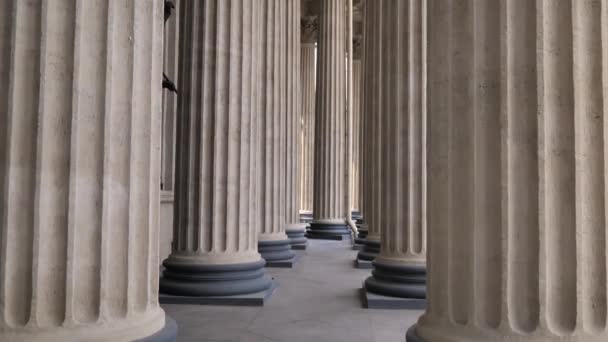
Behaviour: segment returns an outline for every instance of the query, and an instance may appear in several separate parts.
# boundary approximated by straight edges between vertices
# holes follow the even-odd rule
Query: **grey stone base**
[[[301,257],[301,256],[296,254],[291,258],[286,260],[268,261],[266,263],[265,267],[282,268],[293,268],[297,263]]]
[[[350,234],[346,235],[315,235],[314,233],[308,232],[306,235],[307,238],[310,239],[333,240],[342,241],[349,241],[351,240],[351,236]]]
[[[292,251],[290,238],[282,240],[258,241],[258,251],[262,257],[266,261],[266,265],[268,268],[269,263],[284,262],[293,259],[296,254]]]
[[[356,259],[354,263],[356,268],[361,269],[372,269],[373,267],[372,261],[359,259]]]
[[[312,239],[340,240],[351,240],[351,231],[346,223],[330,224],[326,223],[312,222],[308,231],[306,235],[307,238]]]
[[[416,325],[413,325],[413,326],[409,328],[406,334],[406,342],[426,342],[416,334]]]
[[[354,244],[352,247],[352,250],[360,251],[365,247],[361,244],[356,244],[358,243]]]
[[[179,296],[163,294],[164,293],[159,294],[159,302],[162,304],[179,304],[202,305],[214,305],[237,306],[263,306],[270,298],[274,293],[278,287],[278,284],[274,279],[271,286],[268,290],[255,293],[241,295],[227,296]]]
[[[144,338],[136,340],[135,342],[173,342],[177,341],[177,337],[178,329],[177,323],[169,316],[165,316],[165,326],[159,331],[154,334]]]
[[[291,246],[292,250],[306,250],[308,246],[308,243],[303,243],[305,244],[292,244]]]
[[[370,292],[363,286],[361,290],[362,299],[363,303],[363,307],[371,309],[399,309],[422,310],[426,309],[426,299],[410,298],[405,298],[386,296]]]

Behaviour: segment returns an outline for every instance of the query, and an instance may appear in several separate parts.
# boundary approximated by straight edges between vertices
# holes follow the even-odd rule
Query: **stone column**
[[[301,221],[309,223],[312,219],[314,172],[314,138],[315,116],[316,70],[315,55],[318,27],[317,17],[303,17],[301,24],[301,98],[302,151],[301,166],[300,205]]]
[[[384,0],[382,23],[382,43],[392,47],[391,53],[384,54],[382,75],[383,89],[388,89],[382,94],[383,110],[374,118],[380,122],[382,133],[378,140],[381,144],[380,175],[376,180],[376,184],[379,188],[383,211],[378,220],[382,237],[380,253],[374,260],[372,275],[365,282],[365,289],[370,292],[387,296],[407,298],[425,298],[426,260],[426,225],[425,126],[426,115],[425,90],[426,85],[425,68],[425,29],[423,25],[424,8],[422,0],[401,1],[397,0]]]
[[[345,92],[346,87],[345,76],[345,35],[346,30],[345,19],[345,8],[346,4],[344,0],[325,0],[320,3],[319,30],[319,42],[317,54],[317,90],[315,114],[313,220],[308,234],[309,238],[337,239],[350,239],[350,231],[345,221],[345,193],[346,189],[345,174],[346,131]]]
[[[271,286],[271,279],[265,273],[263,260],[257,250],[257,236],[259,220],[259,197],[257,159],[259,145],[258,132],[259,110],[257,102],[260,85],[260,11],[263,3],[258,0],[245,1],[237,0],[181,0],[180,5],[180,22],[179,86],[177,131],[174,237],[171,256],[163,262],[166,269],[161,280],[161,291],[167,294],[187,296],[223,296],[247,294],[268,290]]]
[[[362,84],[364,94],[362,114],[362,125],[367,128],[361,132],[364,142],[364,148],[362,156],[363,174],[363,193],[365,194],[364,205],[365,224],[362,226],[368,230],[363,249],[357,254],[357,265],[362,268],[372,268],[371,261],[380,253],[381,219],[383,204],[379,184],[382,166],[381,161],[383,147],[381,142],[382,130],[380,116],[384,109],[383,96],[386,85],[383,82],[382,71],[388,55],[382,51],[386,45],[382,45],[382,27],[383,15],[381,11],[386,0],[365,1],[364,8],[364,13],[365,59],[364,79]]]
[[[287,151],[286,166],[287,170],[286,199],[286,219],[287,225],[285,231],[290,240],[292,249],[306,249],[307,241],[305,236],[307,223],[300,223],[300,169],[302,130],[301,82],[300,77],[301,67],[301,6],[300,1],[290,0],[287,4],[287,52],[287,84],[286,88],[287,114]]]
[[[353,86],[353,141],[353,155],[351,167],[352,168],[351,193],[351,205],[354,220],[361,220],[360,201],[360,189],[359,187],[361,155],[360,150],[360,141],[361,113],[360,103],[361,87],[361,57],[360,46],[354,43],[353,64],[353,74],[352,78]]]
[[[409,334],[408,341],[608,341],[607,317],[606,176],[607,127],[605,114],[607,108],[606,75],[608,49],[605,40],[608,25],[605,6],[596,1],[432,1],[428,2],[429,56],[428,161],[428,252],[429,270],[427,311]]]
[[[144,340],[175,341],[176,324],[168,322],[158,303],[159,148],[161,100],[163,2],[137,0],[97,1],[76,2],[9,1],[0,12],[0,178],[0,310],[0,341],[111,341]]]
[[[293,89],[287,86],[288,76],[288,54],[288,23],[295,19],[289,18],[290,12],[294,5],[295,0],[262,0],[262,16],[261,20],[262,38],[261,82],[259,102],[260,106],[260,120],[259,169],[258,173],[260,189],[259,211],[260,219],[258,250],[269,266],[276,262],[292,259],[295,255],[290,246],[290,241],[285,232],[286,224],[286,204],[289,198],[286,189],[290,186],[288,177],[292,171],[287,166],[291,130],[290,109],[287,99],[292,96]]]

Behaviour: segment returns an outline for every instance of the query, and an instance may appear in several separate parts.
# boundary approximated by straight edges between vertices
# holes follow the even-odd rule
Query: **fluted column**
[[[260,198],[259,203],[260,225],[258,245],[259,252],[268,263],[290,259],[295,256],[290,246],[290,241],[285,232],[288,207],[286,203],[292,200],[287,190],[290,185],[292,169],[288,165],[291,149],[292,111],[290,100],[294,94],[287,82],[294,76],[287,74],[292,72],[288,63],[290,51],[288,49],[288,24],[295,19],[288,18],[296,0],[262,0],[262,42],[260,116],[259,172]]]
[[[289,237],[292,249],[306,249],[307,241],[305,236],[307,224],[300,222],[300,183],[301,165],[302,115],[302,106],[301,81],[300,77],[301,67],[301,3],[297,0],[292,0],[287,3],[287,83],[286,89],[287,119],[286,166],[287,170],[286,199],[286,233]]]
[[[260,87],[260,19],[261,1],[221,0],[181,0],[180,15],[179,87],[178,108],[174,231],[172,253],[164,263],[166,269],[161,280],[161,291],[168,294],[195,296],[217,296],[236,295],[264,291],[272,285],[264,270],[264,262],[257,250],[257,238],[259,219],[259,198],[257,156],[259,149],[258,126],[260,117],[257,92]]]
[[[144,339],[165,329],[165,314],[158,304],[159,144],[160,133],[163,11],[161,2],[120,0],[110,2],[89,0],[52,3],[37,1],[7,1],[0,14],[0,164],[0,341],[123,341]],[[166,340],[175,340],[175,326],[165,334]]]
[[[305,17],[302,19],[301,36],[301,102],[302,148],[300,187],[300,205],[301,219],[304,223],[312,221],[314,172],[314,139],[315,117],[316,71],[315,55],[318,27],[317,17]]]
[[[426,83],[425,70],[425,29],[423,25],[424,9],[424,0],[403,1],[399,0],[384,0],[382,24],[382,43],[392,47],[390,54],[384,54],[382,75],[383,89],[391,89],[382,93],[384,109],[374,118],[380,122],[382,134],[379,140],[382,147],[380,164],[381,174],[376,180],[384,210],[378,220],[382,237],[380,253],[373,262],[374,269],[371,276],[364,282],[367,291],[387,296],[410,298],[425,298],[426,242],[426,225],[425,126],[426,113],[425,92]]]
[[[382,50],[387,46],[383,44],[382,27],[383,15],[382,10],[385,0],[365,1],[364,8],[364,34],[365,40],[363,86],[362,126],[367,128],[361,132],[364,141],[362,155],[363,174],[362,191],[365,196],[363,200],[364,204],[365,227],[368,231],[363,249],[358,253],[357,259],[362,267],[371,268],[371,261],[376,257],[380,250],[381,224],[380,220],[383,213],[383,199],[378,185],[381,177],[383,150],[381,139],[383,133],[380,118],[385,107],[383,95],[387,85],[383,82],[383,69],[389,55]]]
[[[314,175],[313,208],[313,220],[309,234],[310,238],[341,239],[350,238],[350,231],[345,222],[345,193],[347,184],[344,180],[345,174],[346,130],[345,93],[346,86],[345,81],[345,34],[346,30],[345,21],[345,8],[346,4],[344,0],[325,0],[320,3],[318,56],[317,61],[317,90],[315,114]]]
[[[360,142],[361,110],[360,106],[361,82],[361,55],[360,51],[357,51],[358,46],[354,46],[355,52],[353,55],[353,74],[352,78],[353,86],[353,99],[352,103],[353,113],[353,152],[351,168],[352,168],[351,193],[351,208],[353,212],[353,219],[361,219],[360,206],[360,189],[359,187],[361,155],[360,150]]]
[[[439,341],[608,341],[607,316],[606,178],[607,127],[606,122],[607,85],[606,3],[594,1],[471,1],[428,1],[429,52],[428,165],[428,252],[429,270],[427,310],[408,340]]]

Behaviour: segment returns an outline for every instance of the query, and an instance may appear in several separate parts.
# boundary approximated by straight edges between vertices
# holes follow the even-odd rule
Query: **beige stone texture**
[[[315,55],[316,47],[315,43],[302,42],[301,47],[301,117],[302,134],[301,149],[300,201],[300,207],[302,212],[312,213],[314,172],[314,129],[316,81],[316,70]]]
[[[381,175],[375,183],[379,187],[382,209],[379,219],[381,235],[381,250],[376,260],[386,263],[409,264],[425,264],[426,254],[426,124],[426,74],[426,29],[424,25],[425,10],[423,0],[399,1],[384,0],[382,10],[382,47],[392,47],[390,52],[383,55],[382,62],[383,68],[381,77],[384,91],[382,95],[383,109],[376,117],[381,126],[382,135],[379,140],[381,147],[380,163]]]
[[[363,57],[364,62],[362,78],[361,121],[362,127],[366,127],[360,132],[363,143],[361,152],[362,166],[362,184],[361,188],[363,199],[362,213],[367,224],[368,232],[367,239],[379,242],[383,200],[381,196],[379,184],[381,179],[381,147],[382,128],[379,118],[384,109],[384,105],[382,96],[385,85],[381,83],[382,77],[383,58],[385,54],[382,48],[382,6],[385,0],[377,1],[366,1],[364,5],[364,25],[363,30],[365,39]]]
[[[162,43],[163,2],[138,0],[90,1],[4,1],[0,18],[0,341],[130,341],[151,335],[163,327],[166,317],[158,304],[158,250],[160,155]]]
[[[170,259],[184,263],[205,264],[221,264],[255,262],[261,258],[257,250],[257,236],[259,220],[258,165],[256,156],[260,143],[258,138],[259,112],[257,101],[260,84],[260,19],[261,1],[217,0],[181,1],[179,18],[183,20],[179,52],[180,95],[178,103],[175,201],[173,245]]]
[[[321,12],[319,18],[319,41],[317,53],[317,86],[315,114],[314,175],[313,208],[314,222],[329,222],[344,223],[345,195],[347,185],[345,181],[346,123],[346,80],[345,76],[346,68],[345,41],[346,29],[344,11],[346,4],[345,0],[328,0],[320,2]]]
[[[423,340],[435,342],[494,341],[540,342],[545,341],[594,342],[608,341],[607,321],[606,172],[607,49],[606,45],[608,9],[604,1],[428,1],[428,238],[428,308],[418,324],[417,332]]]

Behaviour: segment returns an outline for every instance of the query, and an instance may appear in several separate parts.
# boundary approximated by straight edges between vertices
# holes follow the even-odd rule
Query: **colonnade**
[[[452,342],[509,340],[518,341],[605,341],[608,337],[608,281],[606,235],[606,128],[605,121],[608,5],[602,1],[482,1],[372,0],[364,3],[363,49],[353,70],[361,88],[355,117],[359,125],[359,179],[351,185],[343,182],[346,169],[346,72],[344,0],[321,0],[317,34],[300,40],[307,29],[301,28],[299,0],[228,0],[180,1],[176,127],[175,198],[172,251],[158,274],[161,146],[162,2],[137,0],[42,2],[13,1],[0,19],[0,113],[0,341],[114,340],[175,341],[176,328],[157,303],[160,294],[198,297],[246,295],[270,290],[274,285],[264,265],[293,258],[292,248],[306,245],[301,217],[312,220],[308,238],[345,239],[351,236],[345,221],[346,187],[359,185],[360,197],[349,205],[360,210],[369,232],[358,259],[371,262],[373,269],[364,290],[387,297],[426,299],[427,310],[407,335],[407,341]]]

